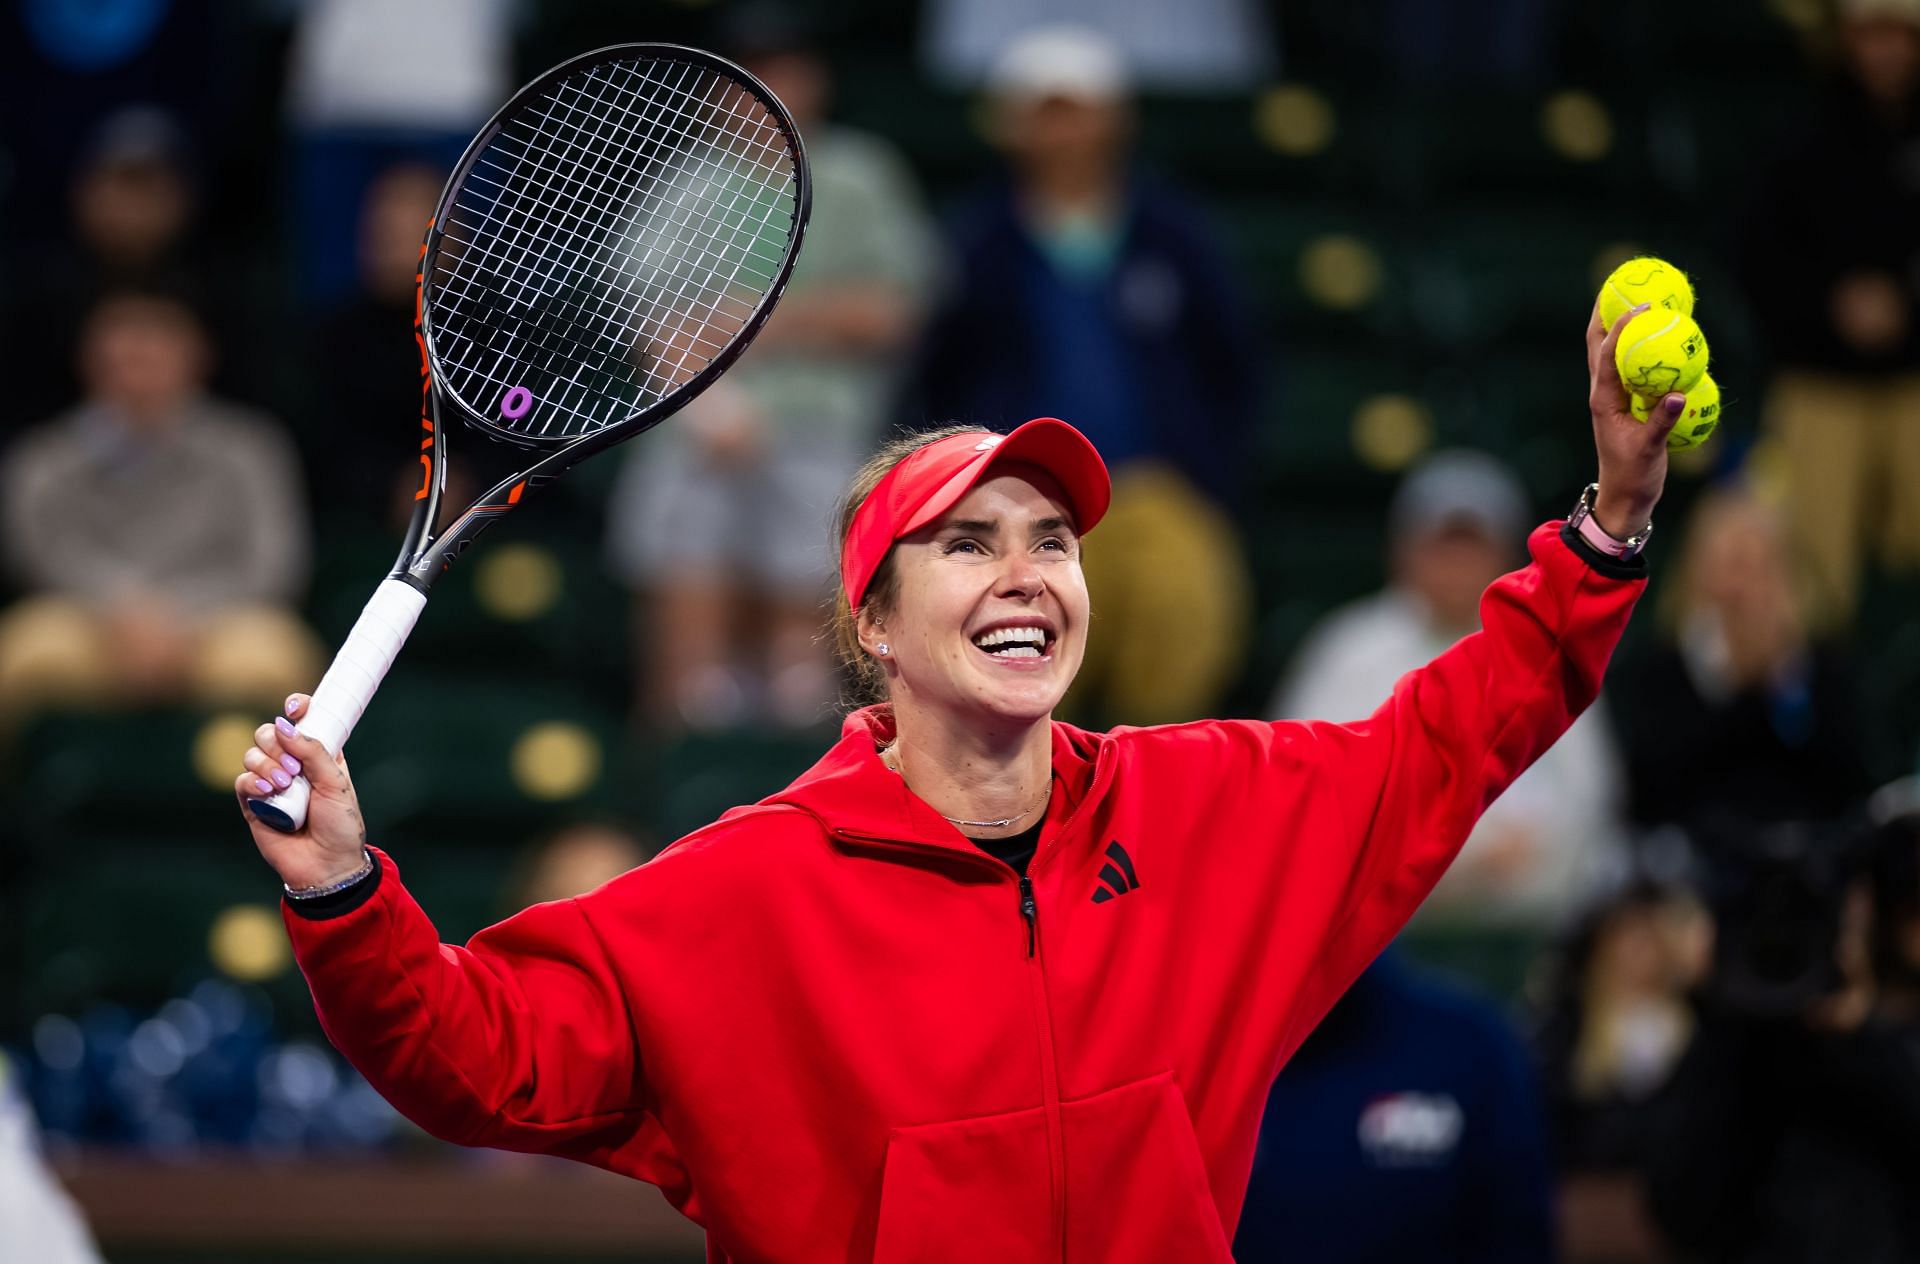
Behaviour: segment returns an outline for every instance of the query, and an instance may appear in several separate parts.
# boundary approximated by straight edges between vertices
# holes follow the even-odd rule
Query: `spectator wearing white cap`
[[[1265,349],[1216,236],[1187,196],[1133,167],[1132,72],[1116,45],[1098,32],[1078,26],[1032,30],[1003,52],[988,78],[988,118],[1008,170],[965,207],[950,226],[958,268],[926,331],[917,382],[919,408],[929,425],[955,421],[1004,428],[1040,410],[1067,419],[1094,439],[1114,473],[1114,498],[1104,547],[1084,560],[1108,615],[1092,640],[1070,705],[1084,719],[1141,724],[1176,722],[1208,714],[1240,668],[1250,607],[1249,578],[1229,516],[1247,460],[1246,437],[1259,415]]]
[[[1479,627],[1478,600],[1492,579],[1523,561],[1522,544],[1532,516],[1525,494],[1511,471],[1491,456],[1462,449],[1435,453],[1403,481],[1390,510],[1390,580],[1384,590],[1331,613],[1308,635],[1270,709],[1275,718],[1362,720],[1387,700],[1397,679]],[[1426,918],[1543,931],[1556,928],[1589,891],[1618,840],[1624,788],[1620,760],[1600,703],[1574,722],[1564,737],[1489,808],[1427,906]]]

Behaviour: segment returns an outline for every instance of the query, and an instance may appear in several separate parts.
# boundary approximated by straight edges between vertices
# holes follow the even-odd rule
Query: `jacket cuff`
[[[309,899],[293,899],[283,895],[283,905],[296,916],[311,921],[324,921],[346,916],[366,904],[376,892],[381,881],[383,865],[380,853],[372,848],[367,849],[372,865],[371,871],[351,886],[330,894]]]
[[[1645,580],[1650,572],[1643,552],[1624,560],[1597,550],[1578,534],[1569,521],[1561,526],[1559,536],[1572,552],[1596,572],[1610,579],[1628,581]]]

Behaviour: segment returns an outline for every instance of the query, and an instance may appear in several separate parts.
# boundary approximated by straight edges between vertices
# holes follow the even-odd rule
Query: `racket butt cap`
[[[309,785],[303,777],[294,781],[293,785],[269,798],[248,798],[245,806],[257,821],[276,831],[289,834],[298,832],[305,823],[310,792]]]

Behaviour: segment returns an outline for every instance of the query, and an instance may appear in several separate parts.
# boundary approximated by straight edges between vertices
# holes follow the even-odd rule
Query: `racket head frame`
[[[474,135],[450,174],[424,236],[416,279],[415,331],[422,378],[421,444],[422,480],[404,541],[391,575],[425,591],[473,541],[479,532],[578,462],[662,423],[700,394],[746,351],[783,295],[802,244],[812,209],[812,180],[804,142],[788,110],[759,79],[735,63],[707,51],[670,43],[629,43],[601,47],[561,62],[521,87]],[[470,173],[503,126],[555,84],[588,67],[608,62],[641,59],[680,62],[727,77],[757,99],[781,133],[793,157],[795,178],[793,230],[776,273],[736,333],[714,358],[686,381],[623,420],[575,437],[542,438],[508,430],[440,385],[430,289],[449,214]],[[497,482],[463,513],[435,534],[445,482],[446,439],[443,412],[452,411],[471,427],[502,443],[547,454],[524,469]]]

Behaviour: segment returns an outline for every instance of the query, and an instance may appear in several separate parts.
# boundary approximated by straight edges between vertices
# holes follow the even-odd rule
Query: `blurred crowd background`
[[[95,1259],[46,1180],[58,1174],[113,1260],[451,1257],[698,1258],[698,1241],[645,1189],[439,1146],[399,1122],[319,1035],[229,788],[253,726],[316,678],[398,546],[418,407],[412,276],[422,226],[465,139],[522,80],[570,54],[631,39],[689,42],[737,57],[793,109],[817,180],[813,224],[788,297],[741,364],[674,422],[569,479],[495,531],[443,584],[349,752],[372,830],[451,940],[529,903],[582,891],[808,766],[835,731],[839,683],[821,635],[833,499],[865,451],[892,429],[1061,415],[1090,433],[1115,469],[1116,503],[1086,555],[1098,620],[1070,717],[1093,726],[1229,715],[1355,719],[1477,621],[1476,597],[1594,474],[1581,335],[1599,279],[1633,253],[1659,253],[1692,271],[1729,413],[1710,445],[1677,458],[1649,552],[1655,579],[1596,707],[1490,811],[1427,909],[1278,1081],[1237,1249],[1243,1260],[1902,1261],[1920,1258],[1920,215],[1920,0],[788,0],[7,0],[0,21],[0,971],[0,1258]]]

